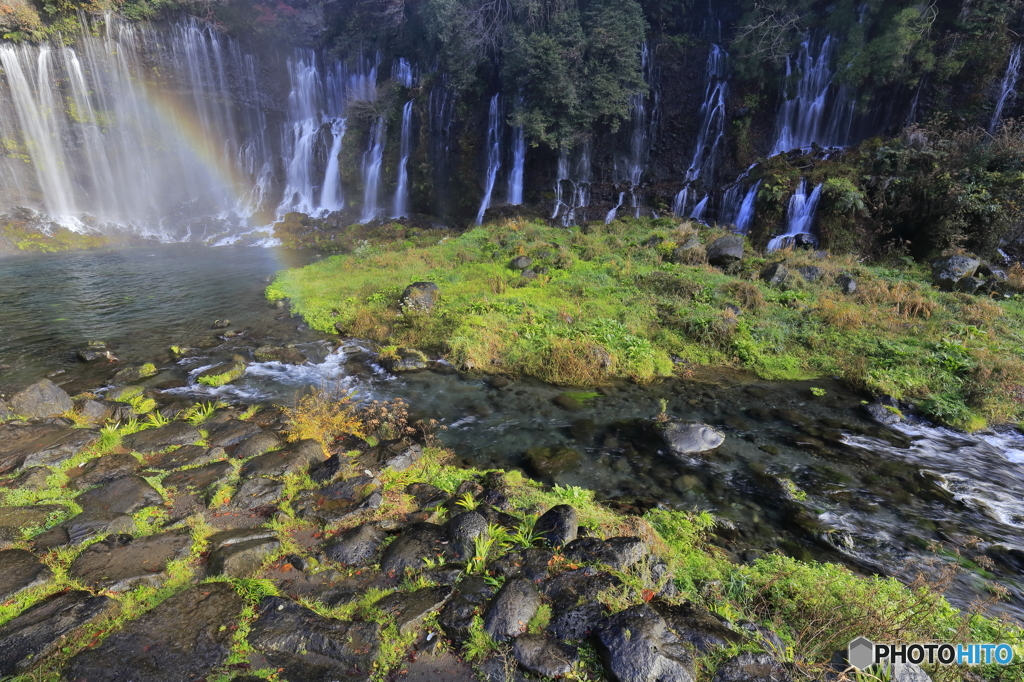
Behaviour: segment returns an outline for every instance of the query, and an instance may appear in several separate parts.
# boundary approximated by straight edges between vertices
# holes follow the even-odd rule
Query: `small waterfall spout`
[[[740,234],[748,234],[755,215],[757,193],[761,182],[759,179],[748,191],[745,195],[740,205],[738,213],[735,220],[735,231]]]
[[[573,165],[570,160],[570,151],[564,148],[560,151],[556,184],[556,197],[552,220],[561,217],[561,223],[564,228],[576,224],[578,214],[584,211],[590,205],[590,192],[592,173],[591,159],[592,155],[592,141],[588,140],[580,147],[577,162]]]
[[[393,217],[398,218],[406,216],[408,212],[408,163],[411,146],[411,127],[413,106],[414,102],[410,101],[404,105],[402,123],[400,145],[400,157],[397,182],[394,200]]]
[[[330,130],[332,137],[332,143],[329,154],[324,180],[320,203],[321,209],[326,212],[337,211],[344,208],[344,198],[340,182],[340,154],[342,150],[342,143],[346,129],[346,118],[335,118],[330,125]]]
[[[709,201],[709,195],[705,195],[696,205],[690,215],[690,218],[699,221],[703,221],[705,211],[706,211]]]
[[[364,188],[363,207],[360,222],[367,223],[377,218],[381,212],[378,201],[381,177],[381,169],[386,136],[386,122],[384,117],[379,117],[371,127],[369,145],[369,149],[363,154],[362,169]]]
[[[804,235],[809,241],[817,243],[811,231],[821,193],[822,185],[818,184],[808,196],[806,179],[802,179],[798,188],[790,200],[787,212],[787,225],[785,233],[770,240],[766,250],[770,252],[792,245],[796,241],[798,236]]]
[[[617,182],[626,184],[631,198],[631,205],[635,210],[635,214],[638,219],[642,212],[642,197],[636,192],[640,187],[647,164],[651,146],[655,134],[660,108],[660,93],[656,86],[657,74],[648,44],[644,43],[641,50],[641,65],[647,91],[636,94],[631,97],[631,130],[629,144],[629,156],[616,160],[615,171]]]
[[[989,127],[989,132],[994,133],[1002,122],[1002,113],[1006,104],[1016,96],[1015,88],[1018,80],[1021,61],[1021,45],[1017,44],[1012,50],[1006,71],[1001,82],[1001,89]]]
[[[847,145],[852,121],[854,103],[846,88],[839,88],[835,96],[830,98],[833,75],[830,65],[836,42],[827,35],[815,55],[811,39],[803,41],[797,59],[787,57],[786,74],[788,82],[795,74],[799,74],[795,95],[784,102],[779,112],[777,122],[777,135],[772,156],[792,149],[810,147],[814,142],[826,148]]]
[[[512,153],[512,160],[513,164],[508,183],[508,204],[519,205],[523,203],[523,186],[526,149],[523,126],[516,126],[513,130]]]
[[[489,123],[487,137],[487,148],[488,152],[485,194],[476,218],[476,225],[482,224],[485,212],[491,206],[492,196],[498,173],[501,166],[501,129],[502,123],[500,109],[500,94],[495,94],[491,100],[489,112]]]
[[[724,137],[728,91],[726,72],[728,54],[717,45],[712,45],[706,66],[707,80],[705,96],[699,112],[701,122],[692,161],[686,175],[686,182],[693,183],[703,175],[711,180],[713,176],[720,145]]]
[[[626,192],[620,192],[620,193],[617,205],[608,212],[605,219],[605,224],[609,224],[615,220],[617,216],[618,210],[623,206]]]

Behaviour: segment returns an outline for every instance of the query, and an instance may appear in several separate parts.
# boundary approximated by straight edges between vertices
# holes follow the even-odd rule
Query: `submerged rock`
[[[289,364],[300,365],[305,363],[307,359],[304,353],[298,349],[293,347],[262,346],[253,351],[253,356],[257,362],[279,362],[285,364]]]
[[[680,422],[670,421],[655,423],[654,428],[665,444],[675,455],[687,455],[710,451],[721,445],[725,439],[725,435],[719,431],[705,424],[697,422]]]
[[[125,367],[116,373],[111,380],[111,383],[119,385],[132,383],[154,376],[159,372],[153,363],[146,363],[141,365]]]
[[[544,477],[556,476],[576,468],[582,461],[582,456],[576,449],[565,447],[554,447],[550,448],[535,447],[527,450],[526,459],[531,469],[537,476]]]

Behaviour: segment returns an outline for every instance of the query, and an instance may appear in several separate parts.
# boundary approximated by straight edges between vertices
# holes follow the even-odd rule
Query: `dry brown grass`
[[[603,347],[590,342],[572,339],[554,339],[551,344],[548,360],[540,371],[541,378],[552,382],[576,386],[593,385],[605,382],[611,375],[614,359]]]
[[[761,290],[756,284],[738,281],[730,283],[723,288],[724,293],[734,299],[739,306],[745,310],[760,310],[765,306],[766,302],[763,294]]]
[[[864,326],[867,321],[865,314],[868,310],[834,294],[830,294],[819,297],[817,311],[820,317],[828,324],[841,330],[855,330]]]
[[[901,281],[891,282],[880,280],[868,280],[860,283],[856,292],[853,297],[859,303],[880,308],[889,308],[902,318],[907,319],[912,317],[928,319],[940,305],[928,297],[927,293],[920,284]]]

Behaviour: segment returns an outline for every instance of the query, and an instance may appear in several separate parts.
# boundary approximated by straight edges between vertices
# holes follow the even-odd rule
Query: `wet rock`
[[[54,473],[49,467],[38,466],[25,469],[15,478],[0,482],[0,488],[5,488],[11,490],[16,490],[21,489],[38,491],[48,487],[47,479]]]
[[[126,533],[130,534],[135,532],[135,521],[129,514],[116,512],[108,512],[100,510],[91,510],[76,516],[62,524],[36,537],[35,542],[36,548],[47,549],[67,544],[79,544],[99,534],[116,533]]]
[[[260,455],[284,447],[284,442],[279,439],[275,434],[264,431],[260,431],[242,441],[233,452],[233,456],[239,459],[246,459]]]
[[[451,543],[448,550],[454,560],[459,561],[468,561],[474,556],[475,550],[474,543],[477,537],[488,537],[488,525],[486,519],[475,511],[468,511],[452,517],[444,527],[445,532]]]
[[[425,522],[413,524],[394,540],[386,549],[381,561],[381,572],[401,577],[407,568],[420,569],[426,560],[435,560],[445,554],[447,542],[443,527]]]
[[[508,578],[509,577],[522,576],[533,582],[545,579],[550,575],[550,564],[555,554],[550,550],[543,548],[530,548],[523,550],[508,552],[497,559],[490,562],[489,566],[497,575]]]
[[[511,260],[510,267],[515,270],[524,270],[528,268],[532,265],[533,261],[531,258],[524,256],[519,256]]]
[[[765,267],[760,274],[760,278],[767,283],[773,285],[779,285],[785,282],[789,275],[789,269],[782,263],[774,263]]]
[[[270,528],[262,527],[256,527],[252,528],[239,528],[221,531],[210,536],[207,540],[208,546],[211,551],[256,540],[272,539],[276,539],[277,535],[276,531]]]
[[[81,490],[88,487],[105,484],[121,478],[134,475],[140,466],[139,460],[129,454],[117,454],[100,457],[89,461],[80,467],[70,470],[67,474],[72,477],[68,485],[71,489]]]
[[[18,416],[9,406],[6,401],[0,399],[0,422],[4,422],[9,420],[16,419]]]
[[[258,348],[253,352],[253,356],[257,362],[265,363],[268,362],[279,362],[284,364],[303,365],[307,360],[305,354],[297,348],[291,347],[263,346]]]
[[[565,611],[578,605],[596,600],[600,592],[621,584],[619,580],[609,573],[600,571],[593,567],[585,567],[564,572],[544,582],[541,587],[545,595],[550,601],[554,610],[558,612]]]
[[[353,565],[358,566],[367,564],[376,553],[386,537],[386,533],[374,524],[363,524],[343,533],[323,546],[323,553],[329,559],[345,565]]]
[[[426,312],[432,311],[440,298],[440,291],[436,284],[432,282],[416,282],[406,287],[401,296],[400,301],[400,305],[403,310]]]
[[[76,401],[75,410],[80,417],[92,424],[102,424],[112,417],[113,413],[112,407],[107,402],[92,400]]]
[[[316,463],[311,466],[308,472],[310,479],[317,484],[324,484],[336,477],[342,471],[343,465],[347,465],[348,461],[343,462],[339,455],[335,453],[322,462]]]
[[[152,506],[163,505],[164,501],[160,494],[143,478],[134,475],[122,478],[82,493],[74,499],[82,507],[83,513],[96,512],[103,512],[115,514],[131,514],[146,507]]]
[[[740,235],[728,235],[715,240],[707,249],[707,258],[709,263],[716,266],[723,267],[731,264],[742,259],[744,254],[744,238]]]
[[[443,490],[432,485],[424,483],[412,483],[407,488],[407,493],[413,496],[420,508],[426,510],[435,508],[447,502],[450,496]]]
[[[5,601],[24,590],[40,585],[50,580],[53,572],[30,552],[20,549],[0,550],[0,602]]]
[[[190,550],[192,542],[189,533],[177,531],[135,539],[127,535],[114,535],[87,547],[71,564],[69,575],[86,585],[96,588],[103,588],[115,592],[123,592],[141,585],[157,587],[166,579],[165,569],[168,562],[181,557]]]
[[[708,610],[692,602],[674,605],[656,598],[650,605],[666,621],[679,637],[693,645],[699,652],[708,653],[717,648],[723,648],[743,641],[744,636],[726,626],[719,617]]]
[[[224,458],[226,454],[222,448],[208,448],[196,445],[187,445],[168,452],[150,456],[147,460],[147,468],[162,471],[170,471],[181,467],[207,464],[215,460]]]
[[[721,445],[725,439],[725,434],[705,424],[697,422],[681,422],[670,421],[654,423],[654,429],[664,443],[674,454],[682,456],[710,451]]]
[[[236,445],[244,440],[262,432],[260,427],[250,422],[235,420],[230,420],[209,430],[209,434],[208,441],[211,446],[226,448]]]
[[[273,666],[282,669],[282,677],[293,682],[303,682],[307,680],[366,679],[371,671],[380,646],[379,626],[375,623],[343,621],[324,617],[289,600],[279,597],[267,597],[259,604],[257,620],[253,623],[248,640],[253,647],[264,655]],[[361,672],[361,676],[349,678],[355,670]]]
[[[673,634],[662,617],[646,604],[632,607],[605,619],[596,630],[596,643],[606,671],[614,682],[694,682],[695,672],[692,656]]]
[[[73,658],[63,673],[64,679],[94,682],[124,682],[126,671],[131,671],[131,682],[188,682],[206,677],[227,659],[234,633],[244,602],[228,583],[208,583],[191,588],[171,597],[110,636],[95,648],[86,650]]]
[[[77,358],[81,361],[87,363],[94,362],[101,359],[109,359],[112,355],[104,342],[100,341],[91,341],[85,348],[79,349],[76,353]]]
[[[864,409],[872,419],[883,425],[891,425],[900,422],[903,418],[898,406],[898,402],[891,398],[881,398],[865,405]]]
[[[394,593],[385,597],[376,603],[376,607],[395,617],[395,622],[401,634],[408,634],[418,628],[425,618],[442,607],[451,595],[453,591],[451,587],[443,585],[423,588],[410,593]]]
[[[477,668],[479,679],[485,682],[531,682],[518,667],[516,662],[511,652],[499,651],[488,656]]]
[[[932,270],[932,282],[944,290],[951,290],[958,281],[965,277],[973,276],[981,264],[980,260],[971,257],[959,256],[949,256],[935,259],[930,263]]]
[[[92,445],[98,437],[98,432],[90,429],[77,429],[54,424],[43,424],[23,425],[8,424],[0,426],[0,476],[23,467],[27,468],[35,466],[54,466],[76,455]]]
[[[529,672],[545,678],[560,678],[572,672],[574,664],[579,661],[578,652],[575,648],[547,638],[542,635],[530,634],[523,634],[516,638],[513,648],[513,655],[521,667]]]
[[[176,489],[181,492],[194,492],[204,494],[204,497],[213,493],[216,486],[227,481],[233,471],[229,462],[221,461],[182,471],[172,473],[162,480],[163,487]],[[209,502],[208,496],[205,501]]]
[[[984,279],[976,277],[963,277],[955,283],[953,289],[957,291],[969,294],[976,294],[985,293],[988,289],[988,282]]]
[[[216,319],[210,328],[215,330],[228,328],[227,327],[231,325],[231,321],[227,319]]]
[[[394,353],[393,357],[381,358],[381,364],[389,371],[393,373],[411,372],[426,369],[429,365],[429,361],[426,355],[421,351],[411,348],[399,348]]]
[[[607,541],[597,538],[579,538],[566,545],[562,553],[570,561],[575,563],[598,564],[608,565],[618,570],[623,570],[637,563],[647,556],[649,550],[644,542],[638,538],[632,537],[616,537]]]
[[[528,624],[541,604],[541,596],[528,579],[517,577],[507,581],[499,591],[492,602],[484,618],[484,630],[496,641],[501,642],[519,635],[525,632]]]
[[[786,651],[786,643],[774,632],[749,621],[741,621],[737,623],[737,627],[747,633],[756,640],[770,653],[780,656],[784,655]]]
[[[284,484],[274,480],[262,477],[255,477],[244,480],[232,498],[229,507],[235,510],[247,510],[256,509],[273,505],[280,497],[284,489]]]
[[[140,386],[129,385],[114,387],[106,393],[106,398],[110,401],[126,403],[138,397],[143,396],[145,389]]]
[[[118,602],[106,596],[94,596],[84,591],[71,591],[53,595],[41,601],[0,627],[0,677],[12,676],[26,671],[41,658],[53,653],[58,647],[60,638],[72,631],[110,613],[118,608]]]
[[[461,642],[468,638],[474,614],[493,596],[494,590],[481,576],[469,576],[459,582],[454,594],[439,614],[438,621],[448,638],[455,642]]]
[[[325,460],[326,456],[321,445],[313,440],[302,440],[283,449],[265,453],[246,462],[241,469],[242,479],[254,476],[265,476],[278,477],[293,473],[300,473],[308,469],[311,465]]]
[[[823,277],[824,273],[820,267],[816,266],[806,266],[798,268],[797,272],[803,277],[806,282],[813,283],[818,281]]]
[[[25,506],[0,507],[0,528],[13,528],[18,529],[44,526],[49,518],[55,515],[60,515],[68,510],[62,505],[28,505]]]
[[[146,429],[127,436],[123,439],[123,445],[131,450],[144,454],[150,454],[162,451],[175,446],[192,445],[201,440],[202,436],[198,429],[190,424],[183,422],[173,422],[164,426],[153,429]]]
[[[842,274],[836,277],[835,282],[840,292],[846,295],[849,295],[855,292],[857,288],[857,283],[852,277],[846,274]]]
[[[751,653],[747,652],[731,658],[721,665],[716,672],[712,682],[789,682],[793,679],[789,672],[777,659],[767,653]]]
[[[207,575],[225,575],[238,578],[249,577],[261,568],[264,562],[281,548],[281,542],[275,537],[257,539],[226,545],[210,553],[207,565]]]
[[[156,375],[158,371],[154,364],[150,363],[139,365],[129,366],[122,369],[115,373],[111,380],[112,384],[118,385],[134,383]]]
[[[293,503],[299,517],[311,519],[326,524],[342,521],[364,510],[378,508],[383,502],[380,480],[370,476],[362,475],[339,481],[319,490],[303,491]]]
[[[558,505],[545,512],[536,522],[534,528],[535,533],[552,547],[560,547],[576,539],[578,530],[578,519],[576,510],[571,505]]]
[[[216,387],[222,386],[233,382],[241,378],[245,373],[247,365],[244,359],[238,356],[230,362],[221,364],[199,373],[196,377],[197,383],[207,386]]]
[[[421,445],[416,444],[412,444],[400,450],[397,454],[391,453],[384,460],[382,464],[383,468],[398,471],[404,471],[417,462],[421,458],[423,450]]]
[[[582,456],[576,449],[565,447],[555,447],[549,448],[535,447],[527,450],[526,455],[527,463],[535,475],[542,477],[552,477],[577,468],[582,461]]]
[[[69,395],[48,379],[44,379],[15,394],[9,401],[9,406],[12,411],[22,418],[35,419],[58,416],[70,411],[75,407]]]
[[[605,608],[600,603],[592,602],[573,608],[556,612],[547,627],[547,631],[559,639],[565,641],[585,640],[606,616]]]

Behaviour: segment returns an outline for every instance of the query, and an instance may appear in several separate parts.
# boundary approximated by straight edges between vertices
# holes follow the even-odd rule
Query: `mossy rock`
[[[111,390],[107,393],[107,398],[114,401],[128,403],[142,394],[144,390],[141,386],[135,386],[131,385],[118,387]]]
[[[112,379],[112,383],[117,384],[126,384],[138,381],[154,376],[159,372],[153,363],[146,363],[142,365],[126,367],[117,372]]]
[[[246,363],[238,358],[228,363],[222,364],[206,370],[198,375],[197,379],[198,383],[204,385],[212,387],[219,387],[235,381],[244,375],[246,368]]]

